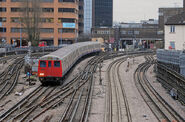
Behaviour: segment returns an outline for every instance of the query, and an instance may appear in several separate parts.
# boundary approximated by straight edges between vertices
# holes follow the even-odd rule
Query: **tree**
[[[78,38],[78,42],[82,42],[91,41],[91,34],[80,34]]]
[[[24,27],[24,31],[26,32],[27,36],[28,43],[29,42],[31,42],[32,46],[38,46],[38,45],[40,38],[40,27],[41,21],[40,14],[41,16],[40,0],[23,0],[22,3],[23,9],[23,13],[22,13],[23,15],[21,19],[22,19],[21,21]]]

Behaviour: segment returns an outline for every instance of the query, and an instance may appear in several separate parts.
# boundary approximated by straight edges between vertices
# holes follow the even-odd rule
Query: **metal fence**
[[[170,50],[158,49],[157,52],[157,61],[163,63],[167,65],[171,65],[172,70],[174,66],[177,66],[180,70],[181,71],[177,71],[184,76],[185,76],[185,53],[182,51]]]

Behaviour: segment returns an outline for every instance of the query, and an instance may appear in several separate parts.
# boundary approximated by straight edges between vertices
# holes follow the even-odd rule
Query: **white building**
[[[182,14],[176,15],[168,19],[165,25],[165,49],[171,49],[180,50],[184,50],[185,48],[185,13],[183,12]]]

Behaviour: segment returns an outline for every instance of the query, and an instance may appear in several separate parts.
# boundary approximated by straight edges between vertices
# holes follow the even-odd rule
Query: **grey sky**
[[[155,19],[158,19],[158,8],[161,7],[182,7],[183,1],[184,0],[113,0],[114,2],[114,21],[121,22],[134,22],[132,21],[139,22],[140,20],[153,18]]]

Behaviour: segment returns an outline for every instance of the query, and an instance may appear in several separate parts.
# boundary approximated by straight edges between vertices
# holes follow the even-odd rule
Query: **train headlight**
[[[44,73],[41,73],[38,75],[43,76],[44,76]]]

